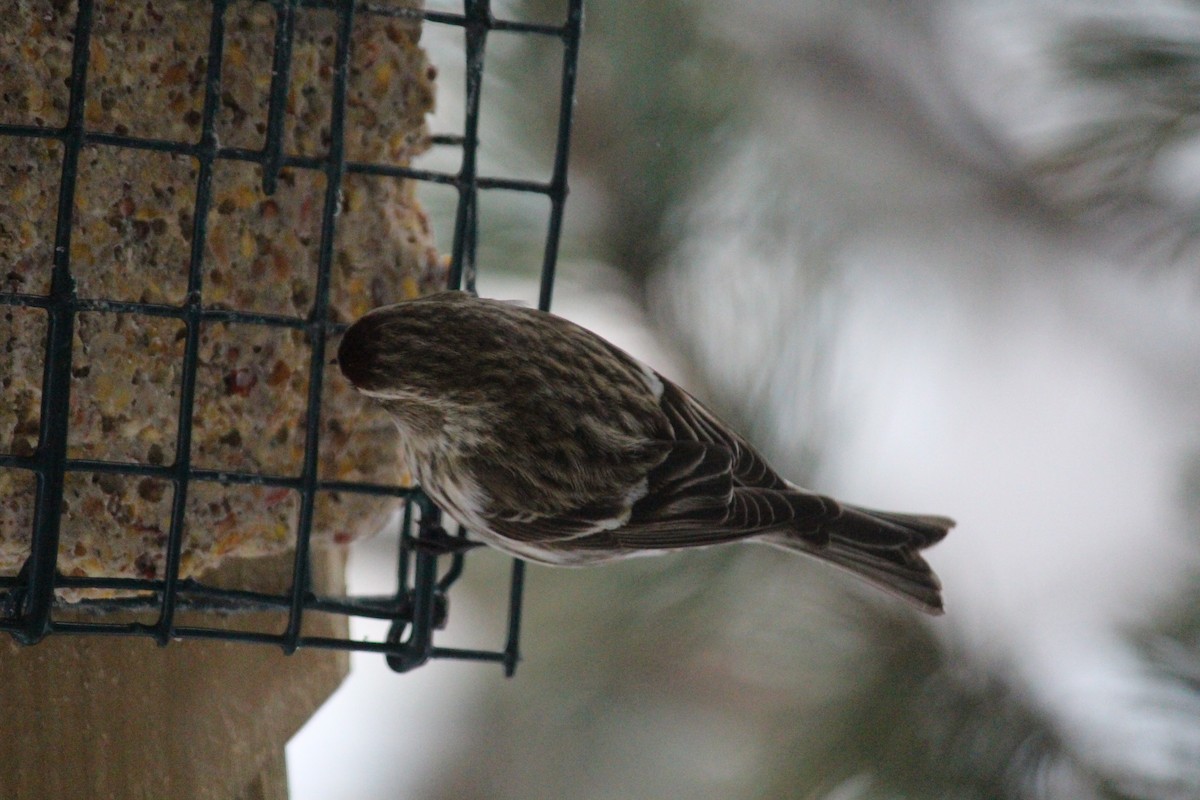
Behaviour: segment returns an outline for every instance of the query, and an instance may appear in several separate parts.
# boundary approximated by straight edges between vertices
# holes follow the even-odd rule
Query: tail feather
[[[901,552],[878,553],[832,539],[829,545],[813,554],[864,579],[888,593],[914,604],[920,610],[933,615],[940,615],[944,612],[940,581],[924,559],[914,553],[903,559],[899,558]]]
[[[843,505],[841,514],[822,525],[820,531],[807,530],[772,534],[763,538],[769,543],[815,556],[852,573],[893,595],[912,603],[922,611],[935,615],[943,612],[940,581],[918,551],[941,541],[955,522],[947,517],[883,512]]]
[[[941,541],[955,525],[955,521],[945,516],[933,515],[908,514],[892,512],[884,512],[853,506],[843,506],[855,515],[883,521],[902,528],[912,537],[914,546],[918,549],[923,549]]]

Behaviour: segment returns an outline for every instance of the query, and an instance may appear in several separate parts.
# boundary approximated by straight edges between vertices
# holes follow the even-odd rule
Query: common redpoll
[[[497,548],[521,558],[553,565],[595,564],[631,556],[739,541],[756,541],[817,557],[849,571],[933,614],[942,611],[939,581],[918,551],[941,540],[955,523],[946,517],[879,512],[849,505],[795,486],[777,475],[753,447],[684,390],[590,331],[552,314],[459,292],[445,292],[371,311],[346,330],[337,355],[341,371],[357,389],[384,405],[400,427],[404,459],[421,487],[452,518]]]

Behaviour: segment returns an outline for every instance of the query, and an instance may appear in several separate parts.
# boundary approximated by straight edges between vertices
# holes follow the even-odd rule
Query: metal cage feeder
[[[250,0],[274,12],[274,41],[264,143],[260,149],[222,145],[215,123],[221,100],[228,0],[212,0],[198,140],[186,142],[91,129],[86,114],[93,28],[98,0],[78,0],[70,38],[69,98],[63,126],[2,122],[0,140],[51,141],[61,154],[48,291],[36,294],[0,284],[0,314],[10,317],[15,308],[35,309],[45,317],[44,362],[36,446],[31,452],[5,452],[0,441],[0,469],[31,474],[36,485],[28,555],[18,573],[0,576],[0,629],[25,645],[64,634],[150,637],[162,645],[181,639],[215,639],[274,645],[289,653],[304,647],[380,653],[396,671],[407,671],[439,657],[499,663],[510,676],[517,662],[524,564],[513,560],[507,592],[507,628],[498,650],[440,647],[434,640],[447,615],[447,595],[466,565],[462,553],[440,567],[436,556],[414,544],[440,524],[440,512],[419,489],[378,483],[328,480],[318,471],[323,375],[327,368],[326,343],[346,326],[329,320],[330,282],[339,205],[346,176],[365,175],[446,185],[458,191],[448,286],[475,289],[479,192],[498,190],[532,193],[549,198],[539,304],[549,308],[567,184],[567,156],[582,17],[581,0],[570,0],[561,25],[497,19],[486,0],[465,0],[461,14],[375,3],[334,0]],[[186,297],[180,305],[79,296],[72,263],[72,237],[81,150],[90,145],[145,156],[154,153],[191,158],[198,166],[188,248]],[[347,159],[347,80],[356,18],[391,17],[462,29],[465,43],[466,106],[463,132],[433,135],[433,145],[461,148],[461,164],[455,173]],[[293,476],[204,467],[191,461],[199,334],[202,324],[233,323],[302,333],[310,351],[301,466]],[[79,314],[134,314],[169,320],[180,327],[183,344],[173,462],[156,464],[71,456],[69,446],[73,348]],[[231,161],[258,166],[265,195],[275,194],[282,170],[319,174],[323,178],[313,298],[306,318],[226,309],[206,302],[203,268],[214,170]],[[269,487],[294,493],[300,499],[289,591],[278,593],[221,587],[181,573],[187,496],[198,485]],[[562,46],[562,73],[552,174],[548,182],[479,175],[477,159],[485,45],[495,31],[554,40]],[[159,480],[172,488],[162,573],[152,578],[68,576],[58,568],[65,484],[73,472]],[[388,596],[324,596],[313,589],[310,541],[317,495],[322,491],[403,499],[403,523],[397,566],[397,592]],[[336,20],[328,149],[321,157],[289,154],[285,140],[285,118],[297,19],[315,10],[334,13]],[[382,642],[304,634],[304,618],[316,614],[389,621],[391,630]],[[201,622],[238,616],[238,612],[270,612],[287,620],[282,632],[237,629]],[[107,591],[108,596],[65,603],[55,595],[64,591]],[[150,621],[116,621],[121,613],[141,610]]]

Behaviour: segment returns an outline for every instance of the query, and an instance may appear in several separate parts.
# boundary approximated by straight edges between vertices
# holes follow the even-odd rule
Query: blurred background
[[[512,681],[493,666],[441,661],[401,677],[376,656],[356,656],[353,677],[288,748],[292,798],[828,798],[1200,798],[1200,389],[1200,2],[791,0],[588,0],[566,225],[554,310],[592,327],[684,384],[742,430],[793,480],[861,505],[953,515],[960,525],[929,557],[945,583],[946,616],[927,619],[821,565],[755,546],[682,554],[586,570],[529,569],[521,666]],[[489,37],[481,173],[503,175],[517,164],[550,167],[561,46],[497,33]],[[535,302],[546,211],[538,199],[486,192],[481,201],[480,293]],[[473,553],[452,602],[448,644],[501,640],[507,558]],[[437,132],[462,120],[461,33],[426,27],[425,44],[441,71]],[[390,533],[352,551],[352,590],[386,584]],[[498,17],[561,20],[561,2],[493,2]],[[420,187],[435,219],[447,219],[453,192]],[[455,154],[433,151],[417,165],[456,168]]]

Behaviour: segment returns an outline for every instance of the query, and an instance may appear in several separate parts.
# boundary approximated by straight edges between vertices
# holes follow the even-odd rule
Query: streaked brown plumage
[[[350,383],[388,408],[401,430],[406,461],[422,487],[451,517],[502,550],[534,561],[565,566],[599,563],[634,555],[745,540],[758,541],[811,555],[846,569],[934,614],[941,611],[940,583],[918,551],[939,541],[955,523],[946,517],[879,512],[847,505],[795,486],[777,475],[751,446],[683,390],[595,334],[551,314],[457,292],[446,292],[372,311],[345,331],[337,361]]]

